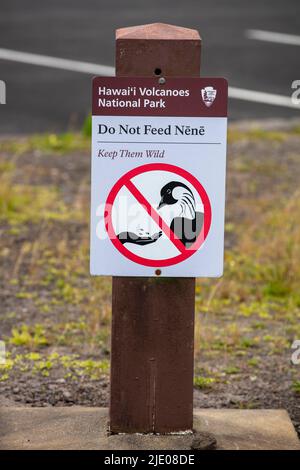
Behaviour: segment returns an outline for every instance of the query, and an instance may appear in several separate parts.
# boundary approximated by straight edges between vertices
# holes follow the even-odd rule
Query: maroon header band
[[[164,84],[159,84],[159,78],[95,77],[93,81],[93,115],[120,116],[154,116],[227,117],[227,107],[228,85],[224,78],[174,78],[166,79]]]

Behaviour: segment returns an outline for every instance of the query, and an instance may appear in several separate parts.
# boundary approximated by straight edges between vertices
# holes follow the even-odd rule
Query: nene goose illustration
[[[177,181],[171,181],[162,188],[160,192],[161,199],[157,208],[158,211],[164,208],[164,213],[162,217],[171,229],[187,248],[194,243],[201,231],[203,224],[203,213],[196,211],[194,195],[187,185]],[[138,233],[128,232],[121,232],[118,237],[122,244],[131,243],[143,246],[157,241],[162,236],[162,231],[157,232],[151,236],[140,227]],[[170,210],[166,210],[168,207]]]
[[[181,182],[173,181],[164,186],[161,190],[161,199],[157,209],[160,210],[167,205],[171,209],[172,209],[169,221],[171,229],[182,242],[187,247],[191,246],[195,241],[200,233],[203,225],[203,213],[196,211],[195,199],[193,194],[189,187]]]

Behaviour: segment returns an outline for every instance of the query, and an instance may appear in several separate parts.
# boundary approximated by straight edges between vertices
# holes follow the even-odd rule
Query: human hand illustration
[[[136,234],[132,232],[122,232],[116,237],[119,239],[122,244],[127,243],[131,243],[143,246],[146,245],[156,242],[161,236],[162,235],[162,231],[155,233],[151,236],[147,231],[144,236],[143,231],[140,231],[140,233]]]

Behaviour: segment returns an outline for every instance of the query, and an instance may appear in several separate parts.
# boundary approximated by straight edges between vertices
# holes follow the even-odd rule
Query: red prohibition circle
[[[190,257],[200,248],[207,236],[211,225],[211,206],[209,198],[205,190],[198,180],[191,174],[185,170],[174,165],[162,163],[150,163],[134,168],[123,175],[115,184],[112,188],[106,200],[104,216],[105,223],[105,227],[111,241],[120,253],[132,261],[145,266],[154,267],[165,267],[180,263]],[[112,208],[117,195],[123,186],[134,177],[140,174],[158,170],[174,173],[184,178],[191,183],[198,193],[203,204],[204,210],[204,221],[202,229],[196,240],[191,247],[187,248],[179,254],[171,258],[155,260],[142,257],[133,253],[124,246],[117,237],[112,222]]]

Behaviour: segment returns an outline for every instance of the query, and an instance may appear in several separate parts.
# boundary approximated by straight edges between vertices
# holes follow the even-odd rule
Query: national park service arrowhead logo
[[[207,86],[207,87],[201,89],[201,93],[202,99],[204,103],[207,107],[210,107],[213,103],[215,99],[218,91],[211,86]]]

